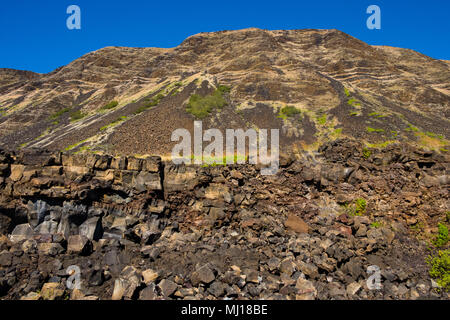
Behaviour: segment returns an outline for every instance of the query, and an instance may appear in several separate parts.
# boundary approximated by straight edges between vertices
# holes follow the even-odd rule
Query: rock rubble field
[[[158,157],[137,158],[87,154],[68,154],[38,150],[28,150],[14,153],[3,150],[0,155],[0,299],[68,300],[243,299],[311,300],[320,299],[449,299],[448,293],[430,273],[427,257],[436,251],[431,244],[440,224],[448,226],[449,157],[399,144],[390,145],[383,149],[365,149],[358,141],[343,139],[324,144],[316,155],[306,154],[302,157],[282,156],[278,173],[272,176],[260,176],[260,167],[251,165],[215,166],[177,166]]]

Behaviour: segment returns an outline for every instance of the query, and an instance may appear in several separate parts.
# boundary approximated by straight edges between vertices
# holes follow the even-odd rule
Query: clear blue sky
[[[88,52],[108,46],[153,47],[175,47],[188,36],[201,32],[240,29],[250,27],[256,27],[266,29],[299,29],[310,28],[329,29],[333,28],[341,30],[370,44],[394,46],[413,49],[437,59],[450,59],[450,0],[428,0],[424,1],[406,0],[288,0],[228,0],[224,1],[202,0],[178,1],[128,0],[124,1],[86,0],[39,0],[2,1],[0,8],[0,67],[28,70],[45,73],[66,64]],[[366,10],[370,4],[376,4],[381,8],[382,20],[381,30],[369,30],[366,26],[367,17]],[[66,8],[73,3],[81,8],[81,30],[67,30],[66,23],[67,17]]]

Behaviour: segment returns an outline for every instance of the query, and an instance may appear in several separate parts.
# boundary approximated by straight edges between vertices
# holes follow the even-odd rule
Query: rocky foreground
[[[0,154],[0,296],[4,299],[148,299],[449,299],[449,295],[430,276],[426,258],[430,253],[429,239],[437,232],[437,223],[445,223],[449,205],[449,156],[397,144],[381,149],[365,149],[357,141],[339,140],[324,145],[318,154],[297,158],[283,157],[278,175],[261,177],[258,167],[248,165],[217,167],[176,166],[157,157],[141,159],[130,157],[117,158],[93,154],[70,155],[29,150],[14,154],[3,150]],[[380,269],[381,289],[370,289],[370,265]],[[74,265],[81,271],[81,286],[73,291],[66,285],[74,276]]]

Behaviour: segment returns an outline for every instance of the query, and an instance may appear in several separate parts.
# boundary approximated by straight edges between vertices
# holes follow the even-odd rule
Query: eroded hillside
[[[177,166],[158,157],[116,157],[94,154],[68,154],[40,152],[0,153],[0,297],[4,299],[48,300],[193,299],[357,299],[448,299],[448,261],[438,256],[440,250],[448,255],[449,197],[449,157],[397,144],[368,154],[361,143],[347,140],[339,140],[322,146],[315,158],[282,158],[280,171],[274,176],[261,176],[258,166],[246,165],[219,167]],[[66,287],[74,265],[78,267],[81,283],[77,290]],[[380,288],[371,287],[369,279],[373,272],[378,267]],[[426,263],[429,255],[436,257],[432,264]],[[447,239],[443,231],[447,227]]]
[[[202,117],[204,129],[249,128],[280,129],[282,148],[299,152],[303,149],[313,149],[324,142],[347,136],[361,140],[372,146],[381,147],[400,141],[406,141],[441,152],[448,150],[450,69],[448,62],[436,60],[407,49],[371,46],[337,30],[305,30],[271,31],[256,29],[203,33],[190,37],[177,47],[169,49],[108,47],[88,54],[48,74],[43,75],[4,69],[0,74],[0,143],[7,148],[43,148],[51,150],[92,151],[120,154],[169,154],[173,145],[170,141],[171,133],[178,128],[192,129],[194,120]],[[222,108],[212,108],[208,114],[186,111],[192,94],[209,95],[221,85],[231,89],[222,96],[227,102]]]

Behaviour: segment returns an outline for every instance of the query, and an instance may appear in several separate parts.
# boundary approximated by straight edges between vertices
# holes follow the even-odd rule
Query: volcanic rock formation
[[[171,133],[178,128],[192,129],[196,115],[185,111],[190,97],[195,93],[205,96],[220,85],[229,86],[230,92],[223,95],[228,104],[221,109],[213,109],[203,120],[205,128],[246,128],[281,129],[281,144],[288,150],[297,151],[313,148],[324,142],[348,136],[374,144],[409,141],[428,148],[448,150],[450,91],[450,69],[448,62],[433,59],[411,50],[369,45],[337,30],[305,30],[271,31],[256,29],[198,34],[188,38],[177,47],[169,49],[108,47],[88,54],[48,74],[39,74],[10,70],[0,70],[0,143],[6,148],[44,148],[52,150],[88,150],[106,151],[111,154],[169,154],[174,144],[170,141]]]

